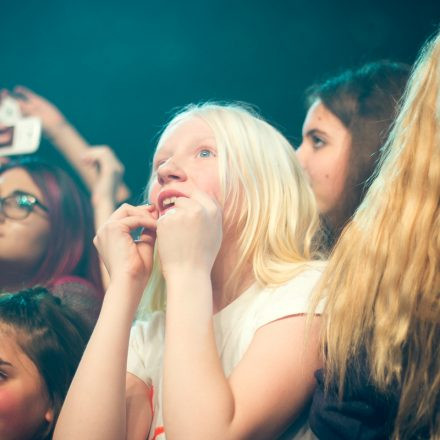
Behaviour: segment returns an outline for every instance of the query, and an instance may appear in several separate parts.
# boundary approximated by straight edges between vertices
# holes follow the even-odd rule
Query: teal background
[[[10,88],[17,84],[25,85],[53,101],[92,144],[110,144],[126,166],[126,180],[135,195],[139,194],[146,180],[157,133],[176,107],[203,100],[238,100],[252,103],[294,143],[299,142],[304,109],[303,90],[315,81],[346,68],[376,59],[387,58],[412,63],[423,41],[435,31],[440,21],[440,1],[385,1],[380,2],[310,1],[209,0],[203,1],[44,1],[0,1],[0,87]],[[54,161],[61,161],[47,143],[43,143],[40,153]]]

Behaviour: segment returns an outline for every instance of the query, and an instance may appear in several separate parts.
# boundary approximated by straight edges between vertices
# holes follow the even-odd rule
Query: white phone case
[[[17,100],[9,96],[5,96],[7,97],[2,98],[0,104],[0,124],[7,126],[12,126],[22,118],[22,114]]]

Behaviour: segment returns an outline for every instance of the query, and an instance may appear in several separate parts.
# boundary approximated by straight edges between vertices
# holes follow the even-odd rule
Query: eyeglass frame
[[[49,210],[44,204],[39,201],[37,197],[32,194],[22,191],[14,191],[13,193],[5,197],[0,197],[0,212],[7,218],[14,220],[23,220],[29,216],[31,212],[33,212],[35,206],[37,206],[48,214]],[[5,200],[14,199],[18,209],[23,209],[23,213],[25,210],[27,214],[22,217],[12,217],[4,211]],[[26,197],[28,204],[19,205],[17,199],[20,197]]]

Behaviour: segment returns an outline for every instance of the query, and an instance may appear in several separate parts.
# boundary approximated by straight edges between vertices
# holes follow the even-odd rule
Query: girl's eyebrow
[[[10,193],[11,197],[13,195],[21,195],[30,196],[38,200],[39,200],[39,198],[33,194],[27,191],[21,190],[22,189],[17,189]]]
[[[204,145],[205,142],[209,143],[214,142],[214,145],[205,145],[211,148],[217,148],[216,144],[215,146],[216,140],[214,136],[204,136],[199,138],[198,138],[188,146],[192,148],[197,148]],[[154,155],[153,156],[153,163],[157,158],[166,157],[173,154],[173,149],[165,144],[163,144],[163,146],[155,151]]]
[[[205,136],[201,136],[196,140],[199,142],[207,140],[214,140],[214,141],[216,140],[215,136],[211,135],[207,135]]]
[[[11,366],[14,366],[10,363],[0,358],[0,365],[5,365],[13,367]]]
[[[33,194],[28,191],[27,191],[20,189],[14,189],[14,190],[8,193],[7,196],[19,196],[21,195],[30,196],[38,200],[39,200],[39,198]],[[0,188],[0,195],[1,193],[1,186]]]
[[[305,134],[306,135],[320,135],[324,136],[328,134],[327,133],[321,130],[314,128],[311,129],[306,131]]]

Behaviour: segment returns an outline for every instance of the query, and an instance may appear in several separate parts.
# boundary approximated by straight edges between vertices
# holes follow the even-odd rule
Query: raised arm
[[[306,328],[306,318],[302,316],[291,316],[271,322],[259,329],[246,353],[229,377],[224,374],[216,344],[213,326],[213,309],[211,275],[212,264],[218,250],[219,224],[218,213],[214,204],[204,196],[196,195],[194,199],[178,198],[175,204],[175,212],[166,215],[158,221],[158,245],[167,286],[166,338],[164,360],[164,422],[168,440],[178,440],[183,438],[219,440],[276,438],[298,416],[308,403],[314,386],[314,372],[320,365],[318,343],[318,318],[313,324],[308,335]]]
[[[72,165],[84,181],[91,191],[98,178],[98,172],[96,168],[84,166],[82,156],[89,151],[90,146],[74,126],[70,124],[61,111],[52,103],[30,90],[22,86],[18,86],[14,88],[14,92],[18,100],[23,115],[36,116],[41,119],[43,130],[52,143],[65,157]],[[122,181],[117,193],[117,201],[121,202],[125,200],[130,196],[130,191]]]
[[[91,194],[91,200],[93,208],[95,227],[97,231],[107,220],[117,207],[117,192],[121,183],[124,171],[124,167],[109,146],[102,146],[94,146],[87,151],[83,156],[83,164],[84,168],[92,168],[97,171],[97,178],[92,187]],[[109,284],[109,275],[101,259],[101,270],[103,285],[107,288]]]
[[[138,401],[140,395],[147,395],[144,385],[126,373],[129,334],[134,315],[151,270],[155,232],[156,217],[153,207],[123,205],[109,219],[99,231],[95,242],[111,277],[110,285],[106,293],[100,315],[70,388],[58,420],[53,439],[66,440],[74,439],[119,440],[125,438],[138,438],[139,433],[148,433],[151,421],[151,413],[146,399]],[[129,232],[138,227],[145,228],[140,241],[134,242]],[[133,414],[142,414],[141,422]]]

